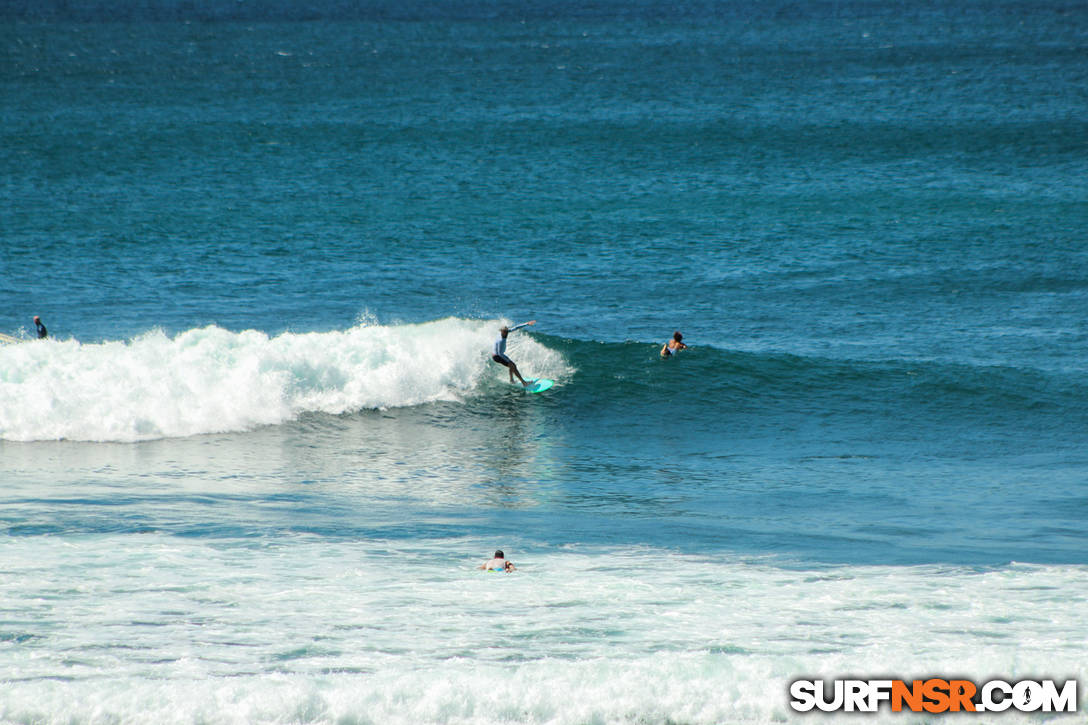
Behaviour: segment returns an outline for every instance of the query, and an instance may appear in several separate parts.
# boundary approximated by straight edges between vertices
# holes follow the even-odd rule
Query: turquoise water
[[[210,1],[184,4],[8,4],[0,9],[0,330],[24,341],[0,346],[0,720],[5,722],[744,723],[792,721],[786,687],[799,676],[1085,677],[1088,440],[1088,11],[1077,2],[641,4],[637,3],[280,5]],[[509,352],[527,375],[557,380],[551,392],[527,397],[488,356],[499,325],[531,319],[538,325],[511,335]],[[521,571],[489,578],[474,567],[502,547]],[[664,361],[657,349],[677,329],[692,348]],[[34,314],[49,326],[50,340],[32,341]]]

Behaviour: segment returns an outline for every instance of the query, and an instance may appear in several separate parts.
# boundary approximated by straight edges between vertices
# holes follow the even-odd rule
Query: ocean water
[[[0,345],[0,722],[675,725],[808,722],[789,708],[788,683],[805,677],[1077,678],[1081,710],[1056,722],[1088,722],[1088,322],[1088,5],[1067,0],[664,2],[227,2],[8,2],[0,3],[0,331],[19,341]],[[509,352],[527,376],[556,379],[547,394],[525,395],[488,356],[499,326],[532,319],[538,324],[511,334]],[[513,575],[475,569],[499,547],[519,566]],[[657,350],[678,329],[691,348],[663,361]],[[932,723],[935,717],[885,712],[867,722]],[[1001,723],[1044,722],[1042,715],[1004,713]],[[33,315],[41,315],[51,337],[34,340]]]

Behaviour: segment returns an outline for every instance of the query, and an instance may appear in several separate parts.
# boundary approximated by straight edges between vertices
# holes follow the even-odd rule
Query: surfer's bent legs
[[[513,382],[515,374],[521,382],[523,386],[528,384],[526,382],[518,370],[516,364],[509,358],[504,355],[494,354],[492,360],[508,368],[510,378],[510,382]]]

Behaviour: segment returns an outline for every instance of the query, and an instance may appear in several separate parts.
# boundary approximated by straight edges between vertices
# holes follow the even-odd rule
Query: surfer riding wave
[[[509,333],[527,326],[535,325],[535,319],[512,327],[504,326],[500,329],[500,335],[495,341],[493,348],[492,360],[508,368],[510,378],[510,382],[513,382],[515,375],[524,387],[529,385],[522,376],[516,365],[506,354],[506,349],[507,337]]]

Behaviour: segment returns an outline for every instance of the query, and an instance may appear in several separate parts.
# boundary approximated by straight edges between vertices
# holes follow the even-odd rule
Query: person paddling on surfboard
[[[492,360],[508,368],[511,383],[516,375],[523,386],[527,386],[528,384],[518,370],[516,365],[505,353],[506,349],[507,337],[510,332],[535,324],[534,320],[511,327],[503,326],[500,330],[500,337],[496,339],[493,348]]]
[[[673,338],[666,342],[661,350],[660,355],[664,358],[670,357],[678,351],[688,347],[681,341],[683,336],[680,331],[675,331],[673,337]]]
[[[505,559],[504,554],[502,550],[497,550],[492,559],[477,568],[486,571],[505,572],[509,572],[517,570],[512,562]]]

